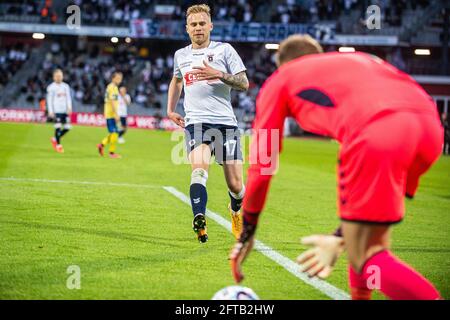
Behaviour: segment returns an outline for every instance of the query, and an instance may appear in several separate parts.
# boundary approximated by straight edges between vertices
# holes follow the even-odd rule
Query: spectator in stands
[[[0,49],[0,90],[7,84],[17,71],[21,68],[24,63],[28,58],[30,53],[30,47],[19,44],[12,47],[6,47]]]
[[[82,17],[83,23],[90,24],[110,24],[127,25],[133,19],[137,19],[147,15],[147,14],[151,9],[152,0],[134,0],[130,1],[122,0],[99,0],[95,1],[83,0],[74,0],[71,4],[78,5],[83,13]]]
[[[45,4],[40,13],[41,17],[41,21],[45,23],[56,23],[57,21],[57,15],[55,11],[53,10],[52,5],[52,0],[46,0],[45,3]]]
[[[353,25],[357,25],[365,19],[367,7],[372,3],[381,7],[383,21],[392,25],[401,25],[401,18],[406,7],[415,10],[419,8],[425,8],[431,4],[429,0],[326,0],[278,0],[275,14],[270,15],[272,6],[270,1],[258,0],[217,0],[211,3],[215,21],[250,22],[299,23],[314,23],[324,20],[335,20],[339,23],[343,19],[338,19],[342,13],[349,17],[352,10],[360,10],[360,21],[354,21]],[[150,0],[71,0],[67,5],[75,4],[80,7],[82,14],[82,24],[112,24],[126,26],[134,19],[147,18],[158,21],[159,17],[155,14],[157,2]],[[46,23],[56,23],[59,16],[68,16],[67,12],[63,9],[67,6],[58,7],[57,13],[51,0],[20,0],[15,3],[7,5],[6,14],[21,16],[34,15]],[[175,0],[173,1],[162,1],[174,7],[171,16],[164,15],[164,20],[182,20],[184,11],[193,1]],[[355,30],[359,33],[367,30],[360,27]]]
[[[38,12],[39,5],[36,5],[36,1],[32,0],[23,0],[21,1],[7,1],[7,3],[6,12],[2,12],[2,14],[4,13],[10,15],[17,15],[22,16],[20,15],[31,16],[39,16],[39,10]]]
[[[406,69],[406,65],[404,60],[402,56],[401,50],[400,48],[396,48],[392,50],[394,51],[392,52],[387,54],[386,59],[387,61],[399,69],[403,71],[407,70]]]

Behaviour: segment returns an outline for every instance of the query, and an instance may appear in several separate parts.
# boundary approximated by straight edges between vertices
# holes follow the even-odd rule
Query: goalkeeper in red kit
[[[242,281],[241,265],[252,248],[259,215],[263,209],[270,181],[278,166],[278,156],[282,146],[282,136],[284,120],[288,116],[295,118],[301,127],[308,131],[336,139],[340,144],[337,175],[338,183],[338,214],[342,223],[334,235],[316,235],[304,238],[303,242],[314,247],[299,256],[298,261],[309,275],[324,278],[328,276],[341,252],[347,249],[349,265],[348,273],[352,299],[370,299],[372,290],[377,289],[391,299],[439,299],[440,295],[433,285],[415,270],[393,255],[389,247],[392,225],[401,221],[404,215],[404,197],[414,197],[421,177],[438,158],[442,150],[443,132],[436,106],[430,96],[409,76],[379,58],[363,53],[324,53],[320,45],[309,36],[293,35],[281,43],[277,55],[278,68],[264,84],[257,98],[253,137],[250,152],[250,164],[243,206],[244,226],[239,240],[231,251],[230,258],[234,278],[238,282]]]

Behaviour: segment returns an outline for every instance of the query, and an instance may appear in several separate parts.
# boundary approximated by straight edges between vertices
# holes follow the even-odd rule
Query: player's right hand
[[[52,119],[56,116],[55,115],[54,113],[48,113],[48,117]]]
[[[312,248],[299,255],[296,262],[302,266],[301,271],[303,272],[307,272],[310,277],[317,276],[323,279],[327,278],[331,273],[336,262],[339,257],[344,250],[344,242],[343,238],[332,235],[310,235],[312,236],[305,237],[301,239],[302,244],[313,246]]]
[[[182,128],[186,127],[185,126],[185,122],[183,117],[179,114],[175,112],[172,112],[168,114],[169,119],[170,119],[176,124]]]

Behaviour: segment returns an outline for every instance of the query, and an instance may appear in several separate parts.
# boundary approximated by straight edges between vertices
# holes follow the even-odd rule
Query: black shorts
[[[55,128],[61,128],[62,126],[66,129],[70,129],[70,118],[67,113],[55,113]]]
[[[221,165],[224,161],[233,160],[242,160],[242,154],[240,142],[240,133],[237,126],[222,125],[202,123],[195,124],[192,124],[185,127],[185,139],[187,151],[189,153],[194,149],[203,143],[211,147],[211,155],[215,155],[216,161]]]
[[[120,117],[120,119],[121,127],[126,128],[127,126],[127,118],[126,116],[124,117]]]

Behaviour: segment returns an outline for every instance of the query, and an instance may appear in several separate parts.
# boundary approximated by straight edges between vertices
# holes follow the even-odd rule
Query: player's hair
[[[58,72],[59,72],[63,73],[62,69],[58,68],[53,71],[53,75],[54,75]]]
[[[279,66],[287,62],[297,58],[305,55],[312,54],[323,53],[323,49],[319,43],[314,39],[310,36],[306,34],[307,35],[292,35],[287,38],[281,42],[278,50],[277,57],[277,65]]]
[[[111,78],[112,79],[117,75],[121,74],[119,75],[123,75],[123,73],[119,71],[116,71],[112,73]]]
[[[188,8],[186,12],[186,19],[190,16],[188,15],[199,13],[206,13],[211,19],[210,7],[206,4],[200,4],[196,5],[193,5]]]

